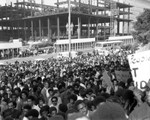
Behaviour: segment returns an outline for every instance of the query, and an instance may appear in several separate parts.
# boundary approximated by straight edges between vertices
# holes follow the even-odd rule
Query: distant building
[[[135,41],[133,37],[134,36],[129,35],[131,36],[119,36],[109,37],[108,41],[122,41],[123,43],[123,45],[130,45],[128,44],[132,45],[136,42]]]
[[[4,40],[7,41],[11,38],[15,39],[17,38],[21,38],[24,40],[32,40],[36,41],[48,38],[48,39],[53,41],[61,39],[68,39],[67,27],[66,26],[68,22],[68,0],[59,0],[53,5],[49,5],[41,4],[33,2],[28,2],[28,0],[17,0],[17,2],[12,5],[7,5],[0,7],[0,40]],[[112,32],[115,35],[130,35],[130,24],[132,20],[129,16],[132,14],[130,9],[134,6],[125,3],[117,2],[106,0],[71,0],[71,23],[73,24],[72,33],[72,39],[88,38],[92,38],[96,37],[98,41],[99,40],[103,40],[107,39]],[[114,22],[116,25],[114,28]]]
[[[130,15],[130,19],[132,19],[133,20],[130,25],[130,32],[133,31],[134,31],[133,26],[133,25],[137,18],[143,11],[146,7],[147,8],[150,9],[150,0],[115,0],[117,1],[125,3],[128,3],[133,6],[131,9],[130,8],[132,14]],[[125,31],[127,31],[127,28],[125,28]]]

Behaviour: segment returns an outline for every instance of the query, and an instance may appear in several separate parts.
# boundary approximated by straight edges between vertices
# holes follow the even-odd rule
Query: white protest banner
[[[144,90],[147,82],[149,81],[150,77],[150,50],[148,51],[146,51],[130,55],[128,57],[129,62],[131,71],[132,72],[132,76],[134,81],[135,86],[140,89],[143,90]]]
[[[106,85],[107,83],[107,86],[112,87],[113,85],[107,71],[105,70],[103,73],[103,74],[102,78]]]
[[[125,84],[127,81],[130,77],[130,72],[128,71],[115,71],[115,74],[118,81],[123,81]]]

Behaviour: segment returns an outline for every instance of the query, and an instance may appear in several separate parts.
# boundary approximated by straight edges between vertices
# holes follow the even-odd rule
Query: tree
[[[140,15],[137,17],[137,20],[134,25],[135,33],[134,31],[133,35],[135,38],[136,39],[140,42],[144,44],[146,44],[150,42],[150,9],[144,9],[144,12]]]

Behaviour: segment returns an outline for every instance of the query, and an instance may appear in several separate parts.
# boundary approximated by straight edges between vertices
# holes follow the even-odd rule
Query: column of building
[[[122,25],[122,33],[124,36],[125,30],[125,22],[123,20]],[[125,8],[123,8],[123,14],[125,12]],[[123,15],[123,19],[125,19],[125,15]]]
[[[77,28],[78,35],[78,39],[82,38],[81,37],[81,17],[78,17],[78,30]]]
[[[26,21],[24,19],[24,39],[27,40],[27,36],[26,29]]]
[[[92,19],[88,17],[88,38],[90,38],[90,19]]]
[[[52,41],[51,37],[52,39],[52,30],[51,26],[52,28],[50,18],[49,19],[48,17],[47,22],[48,26],[47,24],[48,30],[48,41],[49,39],[52,43],[51,39]]]
[[[39,33],[40,41],[42,38],[42,34],[41,23],[41,19],[39,19]]]
[[[60,37],[60,20],[58,15],[57,20],[57,38],[59,41]]]
[[[129,31],[130,27],[130,20],[129,22],[130,18],[130,7],[128,7],[128,22],[127,33],[130,34],[130,29]]]
[[[34,24],[32,19],[31,21],[31,34],[32,40],[34,37]]]
[[[99,19],[97,19],[96,22],[96,41],[98,41],[98,27]]]

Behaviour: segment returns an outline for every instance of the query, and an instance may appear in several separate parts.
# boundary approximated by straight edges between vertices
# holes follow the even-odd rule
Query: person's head
[[[35,104],[35,100],[34,96],[29,96],[27,100],[28,104],[32,106]]]
[[[48,91],[48,93],[51,95],[49,96],[53,96],[54,92],[53,88],[49,88]]]
[[[8,104],[8,108],[11,109],[15,109],[17,105],[18,104],[14,101],[9,101]]]
[[[20,95],[20,98],[25,100],[26,99],[28,98],[28,92],[26,91],[22,91]]]
[[[94,103],[94,101],[87,101],[87,106],[88,110],[93,111],[95,111],[96,107]]]
[[[7,94],[11,95],[12,93],[11,89],[8,87],[6,89]]]
[[[78,100],[77,102],[76,100],[75,106],[78,111],[79,112],[85,115],[87,114],[88,110],[86,103],[82,100]]]
[[[35,109],[31,109],[31,111],[30,109],[26,115],[29,120],[34,119],[32,118],[37,118],[38,120],[39,112]]]
[[[36,86],[37,85],[37,81],[35,80],[33,80],[32,83],[33,86]]]
[[[3,95],[4,100],[5,99],[8,99],[8,93],[5,92]]]
[[[49,87],[49,85],[48,81],[45,81],[44,83],[44,87],[48,89]]]
[[[11,96],[12,101],[16,101],[17,99],[17,95],[13,93]]]
[[[45,102],[43,98],[39,98],[38,101],[38,106],[40,107],[44,107],[42,106],[46,103]]]
[[[55,116],[57,113],[57,109],[54,107],[50,107],[49,112],[51,116]]]
[[[115,78],[113,81],[113,85],[115,86],[119,83],[118,82]]]
[[[133,106],[133,103],[135,96],[133,92],[134,91],[129,90],[125,90],[125,92],[123,94],[123,98],[124,102],[130,104],[131,105],[132,104]]]
[[[60,104],[59,107],[58,107],[60,112],[66,113],[68,109],[66,104]]]
[[[66,86],[64,82],[58,82],[57,87],[60,93],[63,92]]]
[[[14,89],[14,93],[18,96],[20,94],[21,90],[18,86],[17,88]]]
[[[4,105],[2,106],[7,107],[9,100],[10,99],[4,99],[1,101],[1,105]]]
[[[91,89],[92,85],[91,83],[87,83],[86,85],[87,89]]]
[[[110,102],[106,102],[101,104],[100,104],[97,109],[90,117],[91,120],[127,120],[126,112],[124,110],[122,106],[117,103]]]
[[[69,96],[68,99],[71,104],[74,104],[77,99],[77,96],[74,94],[73,94]]]
[[[99,104],[100,104],[104,102],[106,102],[106,98],[102,96],[97,96],[93,101],[93,102],[96,108]]]
[[[80,86],[79,84],[75,83],[73,86],[73,87],[75,91],[78,90],[79,90]]]
[[[53,91],[53,96],[59,97],[60,95],[60,93],[57,89]]]
[[[0,93],[2,96],[4,92],[4,88],[0,88]]]
[[[58,102],[58,98],[55,96],[54,95],[51,99],[52,104],[56,106]]]
[[[26,115],[27,114],[30,109],[31,111],[31,106],[27,104],[24,106],[23,107],[23,111],[22,109],[23,115]]]
[[[1,87],[5,86],[5,82],[3,80],[1,83]]]
[[[40,115],[43,117],[47,117],[49,112],[49,108],[50,109],[48,105],[44,105],[46,106],[41,107],[40,111]]]

